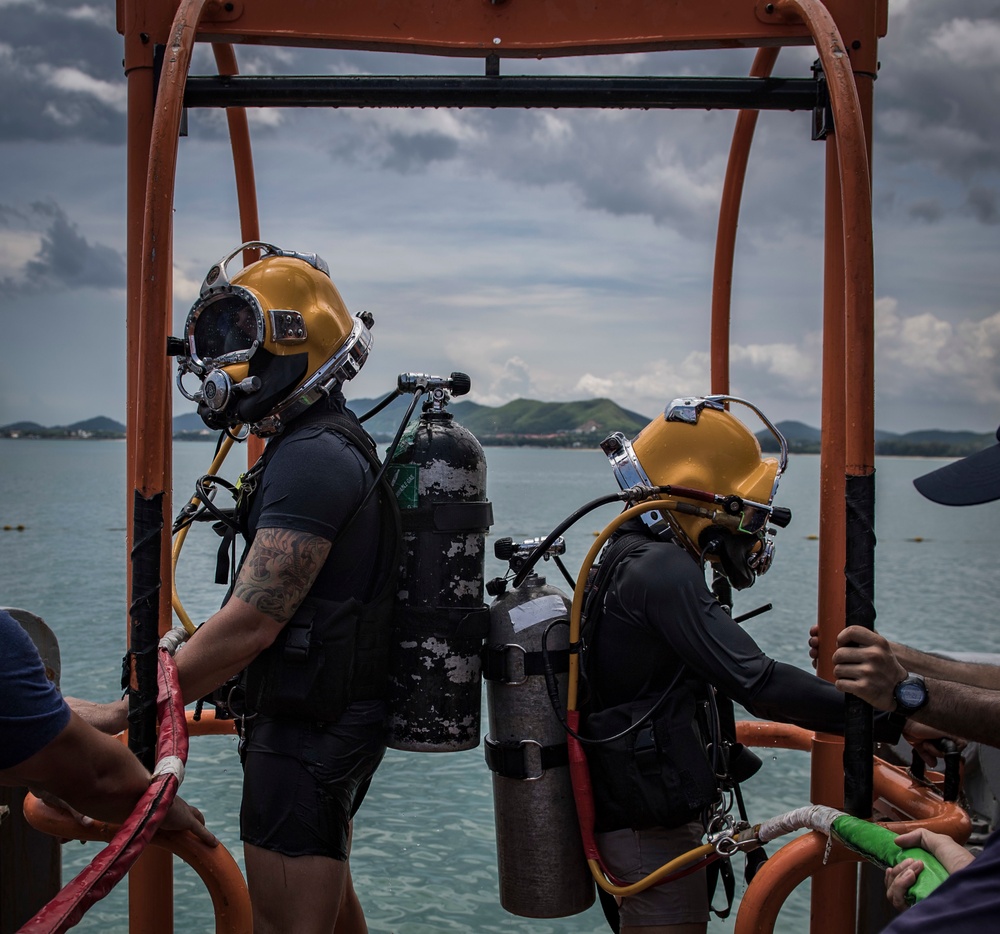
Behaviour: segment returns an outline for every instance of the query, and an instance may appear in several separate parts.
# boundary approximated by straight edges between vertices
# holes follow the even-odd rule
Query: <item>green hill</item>
[[[521,445],[563,447],[595,447],[614,430],[632,438],[649,423],[649,418],[603,398],[568,402],[545,402],[521,398],[495,408],[459,398],[447,406],[458,422],[486,445]],[[877,430],[875,434],[875,454],[885,456],[963,457],[994,445],[995,434],[927,429],[900,434]],[[100,416],[65,426],[46,427],[27,420],[0,426],[0,437],[104,439],[125,437],[125,426],[112,419]],[[390,442],[414,397],[405,394],[364,422],[366,429],[382,444]],[[820,453],[821,430],[798,421],[786,420],[775,424],[785,437],[791,453]],[[183,440],[215,440],[217,433],[209,431],[195,412],[184,412],[173,419],[174,437]],[[352,409],[362,418],[382,400],[361,398],[348,401]],[[779,447],[768,430],[761,430],[756,435],[764,452],[775,453]],[[413,417],[419,417],[421,404],[417,405]]]
[[[645,416],[624,409],[606,398],[563,403],[547,403],[534,400],[518,399],[499,407],[492,407],[465,400],[452,401],[447,408],[458,422],[485,444],[582,445],[595,446],[612,431],[620,430],[631,437],[649,422]],[[397,399],[376,415],[365,421],[365,428],[379,441],[390,442],[413,397],[405,396]],[[374,399],[349,399],[350,406],[361,418],[380,401]],[[419,403],[413,417],[419,417],[421,405]]]
[[[990,447],[996,440],[994,433],[981,434],[967,431],[950,431],[933,429],[915,431],[902,434],[880,431],[875,432],[875,454],[883,456],[963,457]],[[783,421],[775,424],[785,437],[790,453],[820,453],[820,430],[796,421]],[[774,454],[778,451],[778,444],[770,433],[764,429],[756,434],[763,451]]]
[[[84,432],[119,435],[124,435],[126,430],[125,425],[107,417],[99,416],[83,421],[74,423],[66,427],[67,432]]]

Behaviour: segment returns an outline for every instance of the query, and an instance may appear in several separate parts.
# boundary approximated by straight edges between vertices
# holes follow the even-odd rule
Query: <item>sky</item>
[[[474,401],[495,406],[519,397],[561,402],[604,396],[651,418],[676,396],[709,392],[709,316],[718,208],[735,114],[723,111],[263,109],[250,112],[263,240],[322,255],[352,313],[369,310],[376,319],[372,357],[348,390],[349,398],[378,398],[392,390],[399,372],[469,373]],[[967,0],[960,4],[893,0],[875,89],[874,216],[876,279],[876,426],[886,432],[936,428],[993,431],[1000,411],[1000,0]],[[125,421],[125,81],[112,1],[0,0],[0,425],[26,419],[53,426],[102,415]],[[734,268],[732,392],[756,403],[772,419],[820,424],[824,146],[810,140],[810,113],[764,112],[751,153]],[[174,329],[177,335],[209,267],[241,241],[224,115],[204,109],[192,113],[180,149],[175,219]],[[243,48],[236,52],[244,74],[482,73],[482,61],[340,51]],[[753,50],[639,54],[502,63],[503,74],[747,75]],[[809,78],[814,48],[782,50],[774,74]],[[197,50],[191,74],[213,73],[211,54]],[[192,409],[176,395],[175,415]]]

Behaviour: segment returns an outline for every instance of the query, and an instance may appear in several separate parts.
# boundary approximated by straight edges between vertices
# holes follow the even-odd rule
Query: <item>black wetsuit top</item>
[[[608,707],[644,697],[655,698],[663,692],[683,666],[759,718],[795,724],[812,730],[843,734],[845,696],[830,683],[806,671],[768,657],[753,640],[719,605],[706,583],[703,570],[687,551],[675,543],[650,539],[628,554],[614,570],[592,645],[588,667],[603,706]],[[877,714],[874,731],[878,741],[894,742],[900,737],[897,719]]]

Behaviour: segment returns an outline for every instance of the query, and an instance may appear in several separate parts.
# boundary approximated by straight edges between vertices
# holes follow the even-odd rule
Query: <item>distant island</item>
[[[633,438],[650,420],[647,416],[627,410],[607,398],[560,403],[518,399],[496,408],[469,401],[452,402],[447,410],[485,446],[516,446],[594,448],[614,430]],[[900,434],[876,431],[875,454],[887,456],[962,457],[991,446],[996,441],[995,434],[927,429]],[[33,422],[18,422],[0,427],[0,437],[26,439],[124,439],[125,425],[102,416],[64,426],[46,427]],[[367,429],[380,443],[390,443],[411,399],[403,396],[364,422]],[[819,454],[821,430],[792,420],[777,422],[791,453]],[[215,440],[219,434],[206,428],[196,413],[186,413],[173,419],[173,439],[184,441]],[[380,402],[375,399],[356,399],[348,404],[362,418]],[[776,452],[777,445],[768,431],[756,434],[765,452]]]

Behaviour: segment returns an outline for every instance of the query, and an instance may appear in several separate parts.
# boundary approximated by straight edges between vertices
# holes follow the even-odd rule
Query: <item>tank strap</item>
[[[568,747],[566,743],[544,746],[533,740],[526,740],[510,743],[497,742],[488,735],[485,739],[485,756],[486,762],[491,771],[504,777],[520,780],[529,780],[541,778],[546,770],[568,766]]]
[[[554,673],[564,673],[569,671],[569,649],[552,650],[547,652],[537,651],[530,652],[515,644],[485,645],[482,651],[482,673],[484,678],[495,683],[514,685],[524,683],[528,677],[545,675],[547,668]],[[515,664],[519,656],[522,664]]]
[[[488,531],[494,522],[492,503],[488,501],[473,502],[441,503],[406,510],[404,516],[404,527],[406,531],[466,532]]]

